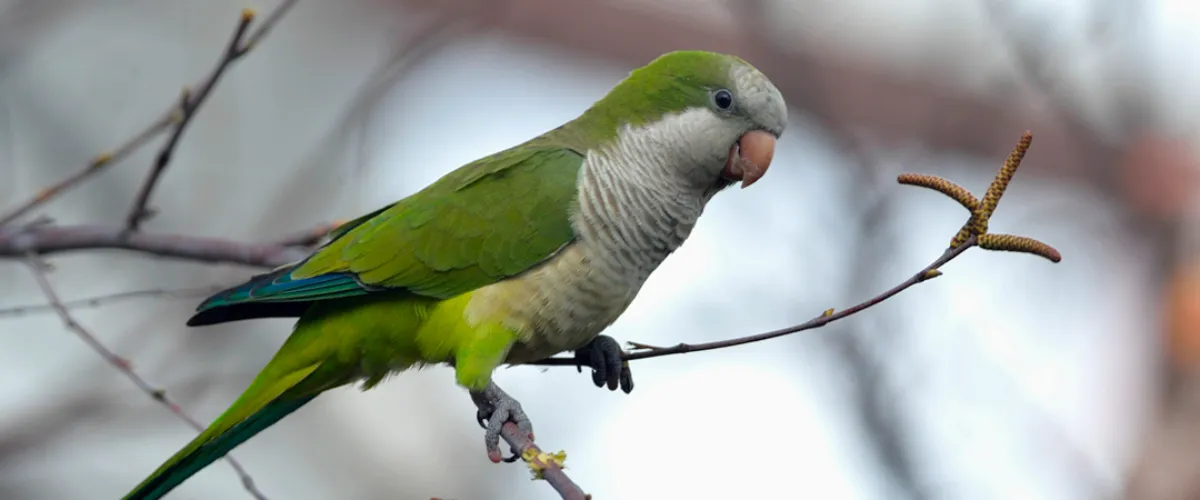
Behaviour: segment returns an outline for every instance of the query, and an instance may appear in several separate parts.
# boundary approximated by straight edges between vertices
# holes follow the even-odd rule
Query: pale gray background
[[[1040,174],[1038,141],[991,226],[1050,241],[1067,257],[1057,266],[1029,256],[971,252],[944,269],[947,275],[836,326],[762,344],[636,363],[633,395],[600,391],[572,368],[499,370],[498,382],[525,404],[545,449],[568,451],[568,474],[598,500],[681,498],[824,498],[1081,499],[1116,490],[1135,456],[1156,377],[1149,244],[1136,242],[1119,210],[1091,188]],[[154,199],[161,212],[145,229],[264,241],[326,220],[351,217],[412,192],[464,162],[516,143],[574,117],[633,67],[498,33],[446,34],[426,44],[403,71],[386,70],[433,16],[385,1],[302,1],[261,46],[231,70],[193,124]],[[711,340],[785,326],[868,296],[904,278],[937,256],[966,215],[937,193],[894,185],[899,171],[942,173],[980,193],[1004,156],[974,157],[914,148],[883,149],[869,175],[830,140],[828,132],[796,110],[769,175],[750,190],[725,192],[714,201],[690,241],[654,275],[631,310],[607,333],[619,339],[661,344]],[[139,130],[187,85],[209,69],[245,3],[224,0],[94,1],[3,1],[0,12],[0,208],[11,205]],[[519,466],[487,462],[470,401],[445,367],[400,375],[367,394],[349,388],[328,393],[234,452],[272,499],[392,498],[549,499],[556,496]],[[111,369],[49,314],[0,319],[0,499],[118,498],[195,434]],[[773,1],[767,2],[773,34],[782,43],[820,43],[891,70],[984,94],[1016,73],[978,1]],[[287,320],[269,320],[190,330],[181,325],[197,300],[148,299],[76,311],[82,322],[202,421],[210,421],[235,398],[288,334]],[[1136,30],[1148,57],[1160,118],[1195,139],[1200,113],[1200,7],[1189,0],[1140,2]],[[131,289],[235,283],[251,272],[106,251],[54,258],[53,281],[67,299]],[[154,153],[152,147],[44,208],[61,223],[120,222]],[[1036,29],[1068,39],[1117,2],[1049,1],[1012,2]],[[228,465],[220,461],[188,481],[171,498],[247,498]],[[1095,54],[1059,68],[1083,110],[1102,124],[1106,101],[1087,71],[1105,60]],[[44,301],[26,267],[0,262],[0,307]],[[698,22],[730,23],[739,6],[717,1],[675,0],[652,8],[693,10]],[[860,376],[876,377],[878,427],[865,426],[851,393]],[[883,194],[889,205],[865,238],[859,233],[860,212]],[[863,349],[876,369],[867,375],[847,364],[847,349]],[[997,144],[1015,142],[1022,130],[1013,130]]]

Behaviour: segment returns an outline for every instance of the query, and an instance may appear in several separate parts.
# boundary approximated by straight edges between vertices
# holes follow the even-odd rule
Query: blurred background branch
[[[46,275],[48,265],[40,260],[36,253],[30,252],[28,263],[39,285],[53,309],[60,318],[65,328],[71,331],[98,354],[108,364],[122,373],[150,398],[159,403],[197,432],[202,432],[205,426],[191,416],[162,389],[154,386],[144,379],[133,369],[132,364],[109,349],[71,315],[60,299]],[[257,499],[264,500],[268,498],[255,487],[253,479],[231,454],[223,457],[235,471],[247,493]]]
[[[40,255],[67,250],[90,250],[118,248],[205,262],[232,263],[263,267],[278,266],[302,256],[336,225],[326,224],[284,238],[273,244],[243,244],[233,241],[177,235],[148,235],[139,232],[141,223],[157,213],[148,206],[151,196],[163,175],[187,127],[230,65],[250,51],[297,1],[284,0],[248,35],[255,13],[244,8],[233,34],[217,64],[195,92],[185,89],[176,108],[128,141],[114,153],[102,153],[81,172],[65,177],[0,217],[0,256],[14,257],[23,251],[50,309],[58,315],[65,328],[73,332],[108,364],[121,372],[143,392],[200,433],[207,427],[184,410],[165,390],[154,386],[134,370],[129,360],[116,354],[73,317],[46,275],[50,265],[41,260]],[[166,130],[168,124],[171,132],[155,156],[155,160],[138,190],[133,204],[121,228],[57,227],[47,217],[19,226],[14,224],[20,217],[35,210],[69,188],[88,180],[96,172],[134,153],[156,135]],[[502,435],[524,459],[537,467],[541,476],[565,499],[584,500],[584,493],[563,472],[558,463],[544,459],[542,451],[527,437],[522,437],[514,425],[508,424]],[[233,467],[247,493],[258,499],[268,498],[256,487],[253,479],[231,454],[223,457]]]
[[[539,436],[572,452],[572,477],[599,499],[753,497],[792,491],[821,498],[1194,498],[1199,426],[1193,407],[1200,340],[1200,216],[1198,190],[1195,51],[1200,15],[1185,2],[1110,0],[1087,2],[805,1],[365,0],[299,3],[249,63],[228,74],[190,127],[155,200],[161,211],[135,238],[170,234],[248,242],[308,244],[324,222],[352,216],[409,193],[462,162],[541,132],[573,116],[632,68],[669,49],[700,48],[738,53],[771,75],[784,91],[794,117],[768,180],[743,196],[721,196],[685,248],[673,256],[610,335],[662,345],[717,339],[731,331],[765,330],[800,321],[838,297],[856,298],[923,264],[962,220],[942,199],[890,184],[900,169],[935,173],[977,189],[986,183],[1016,130],[1037,132],[1036,154],[995,222],[1056,243],[1069,257],[1046,274],[1043,261],[976,252],[957,261],[953,273],[827,331],[710,355],[681,356],[643,365],[635,393],[616,399],[577,389],[586,382],[561,371],[505,370],[497,376],[538,418]],[[229,13],[252,5],[231,1],[105,2],[14,0],[0,3],[0,208],[7,211],[134,130],[178,100],[178,83],[210,68],[213,49],[229,40]],[[272,495],[281,498],[491,498],[500,490],[521,498],[553,498],[554,492],[480,458],[467,398],[446,396],[447,373],[431,370],[402,377],[367,394],[335,394],[237,453]],[[119,494],[189,436],[138,392],[100,370],[95,356],[55,331],[54,315],[21,313],[0,324],[0,497],[37,499]],[[186,332],[180,325],[193,303],[147,296],[70,311],[206,422],[240,391],[288,332],[285,323]],[[133,255],[66,251],[53,255],[63,303],[133,290],[175,290],[236,281],[248,271],[241,264],[210,266]],[[124,218],[144,172],[112,167],[72,193],[42,206],[61,226],[33,226],[30,234],[74,228],[118,232],[98,222]],[[712,444],[696,438],[715,422],[741,422],[739,449],[750,461],[696,461]],[[0,306],[36,304],[42,295],[20,265],[0,267]],[[198,476],[179,494],[199,498],[235,498],[240,486],[219,471]],[[694,401],[724,400],[726,409],[695,418]],[[262,253],[252,264],[289,260],[287,255]],[[152,149],[126,159],[151,166]],[[119,446],[128,460],[113,464],[111,449]],[[4,255],[24,259],[24,249],[9,246]]]

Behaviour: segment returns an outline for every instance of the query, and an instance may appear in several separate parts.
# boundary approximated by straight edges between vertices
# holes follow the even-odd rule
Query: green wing
[[[261,317],[298,316],[313,301],[352,297],[379,291],[398,290],[434,298],[452,297],[521,273],[548,258],[574,238],[569,218],[576,198],[576,180],[584,156],[568,148],[525,144],[465,165],[409,197],[344,224],[331,233],[332,240],[303,261],[254,277],[246,283],[219,293],[203,302],[188,324],[192,326]]]

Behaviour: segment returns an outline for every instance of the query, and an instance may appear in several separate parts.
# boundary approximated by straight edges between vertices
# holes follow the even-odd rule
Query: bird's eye
[[[733,95],[729,90],[723,89],[719,89],[712,94],[713,103],[720,109],[728,111],[733,107],[734,101]]]

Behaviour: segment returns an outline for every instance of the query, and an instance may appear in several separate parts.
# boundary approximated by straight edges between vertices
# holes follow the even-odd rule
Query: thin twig
[[[622,358],[628,361],[732,347],[771,339],[807,330],[818,328],[870,308],[915,285],[941,275],[939,268],[957,257],[970,247],[977,246],[973,235],[966,243],[955,248],[948,249],[936,260],[906,280],[890,289],[865,301],[840,311],[829,310],[806,322],[789,327],[753,335],[718,341],[695,344],[682,343],[668,347],[657,347],[639,343],[633,344],[638,351],[624,354]],[[577,361],[572,358],[549,358],[526,364],[546,366],[577,366]]]
[[[1060,76],[1056,79],[1050,72],[1061,68],[1061,63],[1053,60],[1053,50],[1062,48],[1050,46],[1045,39],[1037,40],[1026,33],[1018,33],[1016,22],[1012,22],[1016,12],[1011,3],[998,0],[981,0],[980,3],[985,15],[989,17],[996,32],[994,39],[1005,46],[1013,59],[1018,78],[1023,78],[1030,87],[1041,94],[1039,104],[1062,119],[1070,121],[1069,126],[1085,126],[1077,117],[1078,113],[1073,104],[1079,102],[1068,90],[1063,88],[1064,79]],[[1036,32],[1035,27],[1029,33]],[[1020,23],[1027,26],[1030,23]]]
[[[212,238],[202,238],[178,235],[158,235],[139,233],[124,237],[119,229],[85,226],[65,227],[39,226],[6,232],[0,227],[0,256],[19,255],[29,251],[42,253],[101,248],[120,248],[158,255],[194,260],[274,267],[294,261],[303,256],[297,249],[276,244],[250,244]],[[939,267],[952,260],[969,248],[978,246],[982,238],[989,241],[988,250],[1013,251],[1038,254],[1056,263],[1062,257],[1048,245],[1027,238],[1000,237],[986,232],[987,222],[1029,146],[1031,135],[1027,131],[997,175],[985,196],[979,198],[981,204],[961,232],[969,236],[961,243],[957,241],[937,259],[912,277],[882,294],[840,312],[831,310],[807,322],[786,328],[738,338],[699,344],[682,343],[671,347],[656,347],[634,343],[639,352],[625,353],[623,357],[627,361],[731,347],[766,340],[823,326],[871,307],[919,283],[940,275]],[[574,358],[550,358],[526,364],[546,366],[579,366]],[[962,197],[948,188],[938,190],[955,200]],[[898,180],[903,182],[911,176],[904,174]],[[983,206],[983,200],[989,200],[988,207]],[[958,186],[947,182],[946,186]]]
[[[0,216],[0,227],[7,225],[18,219],[32,210],[56,197],[70,188],[75,186],[111,165],[122,160],[142,147],[167,129],[173,121],[171,113],[167,113],[151,124],[147,128],[116,148],[113,152],[102,153],[91,160],[84,168],[41,190],[29,199]]]
[[[239,50],[238,58],[253,49],[261,40],[265,38],[270,31],[298,2],[298,0],[283,0],[280,4],[276,6],[246,39]]]
[[[169,164],[175,150],[187,127],[229,66],[248,51],[242,49],[245,33],[256,15],[251,9],[244,9],[232,36],[221,57],[209,76],[195,93],[185,88],[182,94],[177,112],[172,114],[173,118],[178,117],[168,139],[163,145],[146,177],[126,218],[126,231],[137,231],[141,223],[154,214],[148,207],[149,199],[160,178]]]
[[[987,233],[989,221],[1032,143],[1032,132],[1026,131],[998,171],[984,196],[976,198],[955,183],[937,177],[902,174],[897,179],[899,183],[919,186],[936,190],[971,210],[971,215],[940,257],[904,282],[866,301],[839,312],[831,309],[802,324],[749,336],[698,344],[681,343],[670,347],[657,347],[639,343],[629,343],[637,352],[622,353],[622,359],[626,361],[725,348],[762,341],[816,328],[863,311],[917,284],[941,275],[940,267],[962,254],[967,248],[980,247],[986,250],[1018,252],[1040,256],[1056,263],[1061,260],[1061,254],[1054,248],[1033,238]],[[547,366],[581,366],[576,358],[549,358],[524,364]],[[919,182],[914,182],[914,178],[924,178]]]
[[[211,238],[200,238],[177,235],[152,235],[139,233],[124,237],[120,230],[87,226],[67,227],[41,226],[6,232],[0,228],[0,255],[19,255],[29,251],[44,253],[60,251],[102,248],[119,248],[166,256],[213,262],[223,262],[272,267],[289,263],[301,257],[294,248],[269,244],[249,244]],[[839,312],[831,310],[807,322],[786,328],[738,338],[698,344],[683,343],[669,347],[656,347],[638,344],[639,352],[625,353],[623,357],[627,361],[731,347],[770,339],[823,326],[871,307],[917,284],[940,275],[938,268],[952,260],[969,248],[978,246],[981,238],[989,241],[988,250],[1016,251],[1041,255],[1055,262],[1062,257],[1049,246],[1028,238],[1003,238],[986,232],[987,222],[1030,143],[1031,134],[1026,132],[1012,154],[1001,168],[976,212],[964,227],[965,241],[957,241],[930,265],[895,287],[866,301]],[[546,366],[579,366],[574,358],[550,358],[526,364]],[[948,189],[942,192],[953,199],[962,198]],[[902,182],[909,177],[905,174],[898,179]],[[990,200],[985,208],[983,200]]]
[[[896,486],[891,497],[897,500],[923,500],[931,497],[921,461],[916,459],[913,446],[904,426],[899,423],[907,409],[901,391],[908,390],[893,383],[888,372],[897,360],[907,356],[897,352],[904,341],[904,332],[891,332],[883,338],[870,331],[871,327],[861,320],[857,325],[846,325],[840,334],[828,336],[828,346],[832,355],[838,356],[851,372],[844,395],[852,410],[851,418],[865,435],[868,454],[873,455],[885,479]],[[883,159],[867,140],[842,123],[833,136],[834,143],[850,157],[859,199],[864,204],[858,218],[850,273],[846,278],[852,289],[861,294],[870,290],[870,282],[881,273],[888,252],[895,247],[895,234],[883,228],[897,208],[896,191],[883,187],[877,174],[887,169]],[[888,323],[888,312],[876,311],[876,323]],[[958,194],[966,193],[968,203],[974,197],[963,187]],[[896,178],[899,183],[906,184],[905,175]]]
[[[7,229],[0,226],[0,257],[27,255],[51,303],[68,327],[74,330],[109,362],[130,376],[143,390],[176,412],[178,406],[165,401],[165,395],[151,387],[129,369],[128,363],[106,349],[72,319],[49,285],[37,262],[37,254],[87,249],[114,248],[199,261],[237,263],[255,266],[274,267],[299,259],[299,249],[280,244],[251,244],[213,238],[132,233],[116,228],[97,226],[60,227],[41,225],[28,225],[23,227]],[[1031,238],[987,233],[988,222],[1031,141],[1032,136],[1027,131],[996,176],[985,196],[977,198],[963,194],[956,184],[936,179],[921,183],[905,182],[912,177],[901,176],[898,181],[938,190],[972,211],[972,215],[950,246],[940,257],[905,281],[874,297],[842,311],[828,310],[810,321],[791,327],[749,336],[714,342],[660,347],[631,343],[640,352],[622,353],[626,361],[724,348],[766,340],[819,327],[863,311],[896,295],[913,286],[941,275],[940,268],[972,247],[1035,254],[1056,262],[1062,257],[1051,247]],[[564,498],[583,499],[589,498],[563,474],[555,455],[544,453],[513,424],[505,424],[502,434],[503,438],[520,453],[537,475],[547,480]],[[558,366],[578,366],[576,359],[553,358],[526,364]]]
[[[100,295],[76,300],[63,301],[62,305],[69,310],[77,308],[90,307],[99,307],[107,304],[142,298],[152,298],[157,297],[173,299],[198,297],[218,292],[225,286],[213,286],[171,289],[162,288],[126,291]],[[46,312],[56,312],[55,304],[32,304],[0,308],[0,318]]]
[[[152,385],[133,370],[131,362],[113,352],[71,315],[50,282],[45,270],[47,266],[35,252],[27,252],[27,262],[40,288],[66,328],[74,333],[109,364],[129,378],[141,391],[166,408],[177,417],[198,432],[202,432],[205,427],[183,410],[181,406],[168,396],[165,390]],[[265,500],[268,498],[256,488],[253,479],[233,456],[227,454],[225,458],[238,475],[246,491],[258,500]]]
[[[155,138],[164,133],[179,121],[178,111],[179,105],[174,99],[169,108],[144,129],[111,151],[103,153],[93,158],[81,169],[72,174],[37,192],[34,196],[6,211],[0,213],[0,226],[6,226],[98,173],[126,158],[143,147]],[[234,58],[239,58],[264,39],[273,26],[296,4],[298,0],[285,0],[278,5],[270,13],[245,40]],[[215,74],[209,74],[192,87],[199,88],[210,87],[209,83],[215,81]]]

